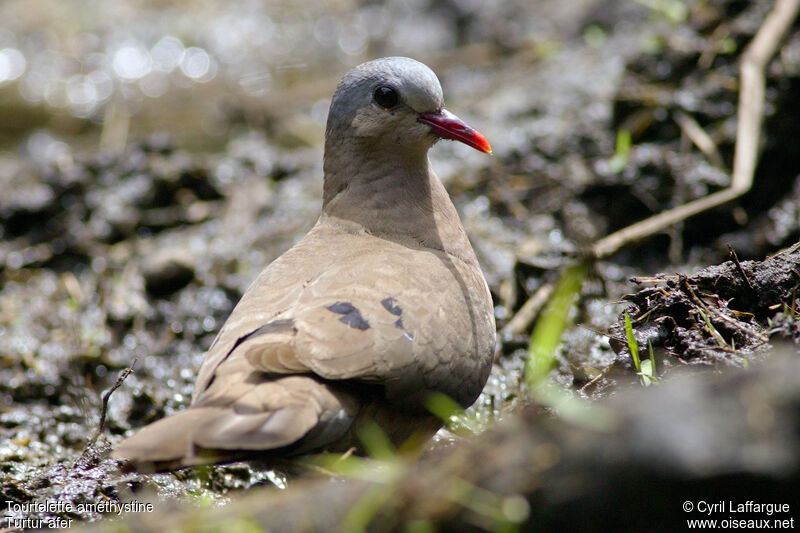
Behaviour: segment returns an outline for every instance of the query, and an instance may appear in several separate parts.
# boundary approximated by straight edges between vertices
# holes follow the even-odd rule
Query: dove
[[[200,368],[189,408],[146,426],[117,446],[112,456],[126,460],[129,468],[162,470],[247,458],[270,459],[327,451],[363,450],[358,434],[366,424],[374,424],[397,446],[411,438],[432,436],[443,423],[426,408],[432,393],[445,394],[465,408],[475,402],[488,378],[495,349],[495,326],[492,297],[475,254],[452,201],[428,160],[428,150],[440,139],[454,140],[491,155],[487,139],[443,107],[443,90],[433,70],[411,58],[391,57],[366,62],[350,70],[339,83],[331,102],[325,134],[322,212],[316,224],[299,242],[266,267],[245,292],[209,348]]]

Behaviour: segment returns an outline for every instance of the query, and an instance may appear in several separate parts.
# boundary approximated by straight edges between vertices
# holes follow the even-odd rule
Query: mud
[[[532,294],[597,238],[647,216],[727,186],[734,142],[738,59],[773,2],[618,2],[602,0],[423,4],[394,1],[334,12],[314,3],[301,14],[288,5],[212,1],[189,13],[160,2],[96,4],[7,1],[0,5],[0,48],[8,73],[0,85],[0,498],[14,502],[63,501],[71,504],[149,500],[167,514],[174,500],[205,506],[224,505],[254,485],[286,486],[286,478],[254,462],[156,475],[121,474],[108,449],[138,427],[188,406],[202,355],[241,294],[261,269],[309,229],[318,215],[325,109],[338,77],[351,65],[381,55],[408,54],[428,63],[440,74],[450,107],[488,137],[496,153],[492,159],[445,142],[432,150],[433,164],[454,198],[486,273],[495,302],[498,327],[503,328]],[[762,363],[777,337],[797,340],[796,250],[773,256],[800,239],[797,102],[800,76],[800,35],[796,25],[767,71],[767,105],[761,159],[751,192],[732,204],[699,216],[597,264],[580,297],[550,378],[569,393],[594,402],[641,387],[620,342],[619,314],[628,307],[642,350],[650,339],[658,351],[660,376],[668,381],[676,368],[691,372]],[[488,386],[469,413],[483,431],[522,407],[521,377],[531,328],[502,338]],[[86,446],[98,427],[103,394],[131,364],[135,370],[110,398],[104,427],[95,445]],[[707,133],[716,149],[706,153],[693,144],[686,130],[687,117]],[[36,513],[32,517],[96,521],[102,512]],[[660,285],[626,296],[646,277],[659,277]],[[442,431],[433,447],[448,447],[459,438]],[[27,68],[14,79],[17,58],[11,49],[25,55]],[[678,3],[687,8],[676,13],[662,7]],[[740,267],[729,256],[729,243],[738,255]]]

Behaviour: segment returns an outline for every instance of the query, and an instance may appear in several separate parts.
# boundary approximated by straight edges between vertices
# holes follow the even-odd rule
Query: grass
[[[425,405],[427,409],[438,418],[452,431],[457,434],[475,435],[481,433],[484,428],[475,415],[471,416],[467,415],[463,408],[454,400],[448,396],[442,393],[432,393],[427,397]]]
[[[571,393],[559,386],[550,383],[547,378],[557,363],[556,353],[564,332],[570,324],[570,313],[577,299],[584,281],[588,274],[588,263],[582,262],[568,267],[561,276],[551,298],[543,310],[533,330],[528,348],[528,356],[525,367],[524,383],[529,393],[539,404],[549,406],[556,411],[561,418],[576,425],[600,431],[606,431],[614,427],[616,420],[612,413],[603,408],[589,404],[575,397]]]
[[[626,129],[621,129],[617,132],[615,154],[608,162],[613,173],[620,173],[626,168],[629,159],[632,143],[632,139],[630,131]]]
[[[685,21],[689,14],[689,9],[683,0],[637,0],[637,3],[645,6],[650,9],[654,15],[673,24],[679,24]]]
[[[643,386],[648,386],[657,382],[656,365],[652,343],[648,343],[649,353],[649,359],[644,361],[640,361],[638,344],[635,338],[633,331],[632,322],[627,311],[625,311],[624,316],[626,337],[627,343],[635,369],[641,380]]]
[[[345,454],[321,454],[308,458],[310,464],[329,475],[366,481],[371,483],[356,502],[347,512],[336,531],[340,533],[358,533],[389,524],[402,524],[404,520],[390,503],[407,471],[409,463],[403,455],[399,454],[379,426],[373,423],[365,423],[358,428],[357,434],[370,458],[363,458]],[[474,513],[474,518],[488,531],[498,533],[518,533],[520,524],[528,518],[529,508],[527,501],[518,495],[504,496],[479,487],[457,476],[450,476],[440,481],[442,488],[441,497],[449,502]],[[447,396],[439,394],[430,401],[431,411],[447,421],[468,419],[459,405]],[[425,533],[436,531],[435,524],[423,518],[409,521],[403,527],[403,531]]]
[[[728,344],[722,336],[713,325],[706,313],[701,309],[697,307],[697,311],[703,320],[707,330],[709,333],[716,341],[721,348],[728,348]]]
[[[526,361],[524,380],[528,388],[532,390],[545,380],[550,371],[556,366],[556,360],[555,353],[564,331],[570,323],[569,314],[580,292],[583,283],[588,273],[588,265],[584,263],[578,263],[566,269],[561,276],[551,298],[543,310],[533,330],[528,348],[528,357]]]

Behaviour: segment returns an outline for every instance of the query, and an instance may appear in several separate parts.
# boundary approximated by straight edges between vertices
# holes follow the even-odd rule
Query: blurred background
[[[136,370],[112,397],[104,434],[112,445],[135,428],[187,406],[201,357],[239,297],[261,269],[300,238],[315,222],[320,207],[324,126],[330,97],[340,77],[354,65],[384,55],[407,55],[430,65],[441,79],[448,108],[487,136],[496,154],[492,158],[455,143],[439,143],[430,154],[465,223],[493,293],[500,336],[497,359],[488,387],[471,412],[484,428],[517,407],[531,320],[511,329],[505,327],[537,288],[557,277],[560,267],[594,240],[647,216],[726,187],[734,151],[739,57],[774,3],[767,0],[421,0],[345,1],[3,0],[0,4],[0,460],[0,492],[19,501],[52,497],[119,499],[121,487],[222,502],[230,490],[270,482],[270,474],[248,466],[221,467],[199,475],[164,475],[120,482],[114,465],[97,457],[91,474],[64,468],[79,457],[98,419],[100,396],[135,359]],[[633,372],[603,377],[602,370],[618,359],[603,332],[618,318],[631,276],[690,271],[727,258],[730,243],[742,259],[761,259],[800,238],[800,164],[796,148],[800,132],[800,32],[796,23],[768,69],[765,135],[753,191],[735,203],[699,216],[597,264],[571,318],[582,326],[567,330],[551,379],[581,398],[599,399],[640,383]],[[729,364],[697,357],[701,364]]]
[[[3,27],[0,33],[0,81],[5,111],[0,125],[5,146],[18,142],[20,136],[43,126],[66,135],[84,134],[105,148],[117,149],[124,144],[123,129],[133,134],[157,130],[173,132],[184,143],[200,146],[223,146],[235,119],[264,120],[253,116],[250,106],[280,114],[301,114],[313,124],[324,123],[330,86],[350,67],[373,57],[403,54],[426,60],[468,61],[462,65],[469,70],[489,60],[486,44],[515,48],[523,46],[537,27],[545,29],[551,24],[538,18],[526,2],[427,1],[363,2],[341,1],[298,3],[248,0],[231,2],[103,1],[9,1],[0,6]]]

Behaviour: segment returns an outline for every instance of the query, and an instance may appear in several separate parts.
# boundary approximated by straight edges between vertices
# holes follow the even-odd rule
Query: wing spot
[[[371,328],[369,322],[363,317],[358,309],[351,302],[337,302],[327,307],[327,309],[334,313],[344,315],[338,320],[341,322],[355,329],[364,330]]]
[[[354,305],[349,302],[337,302],[327,307],[327,309],[335,313],[340,314],[347,314],[357,310]]]
[[[402,313],[402,308],[397,304],[397,300],[393,297],[390,296],[382,300],[381,299],[381,303],[386,310],[390,313],[396,316],[400,316]]]

